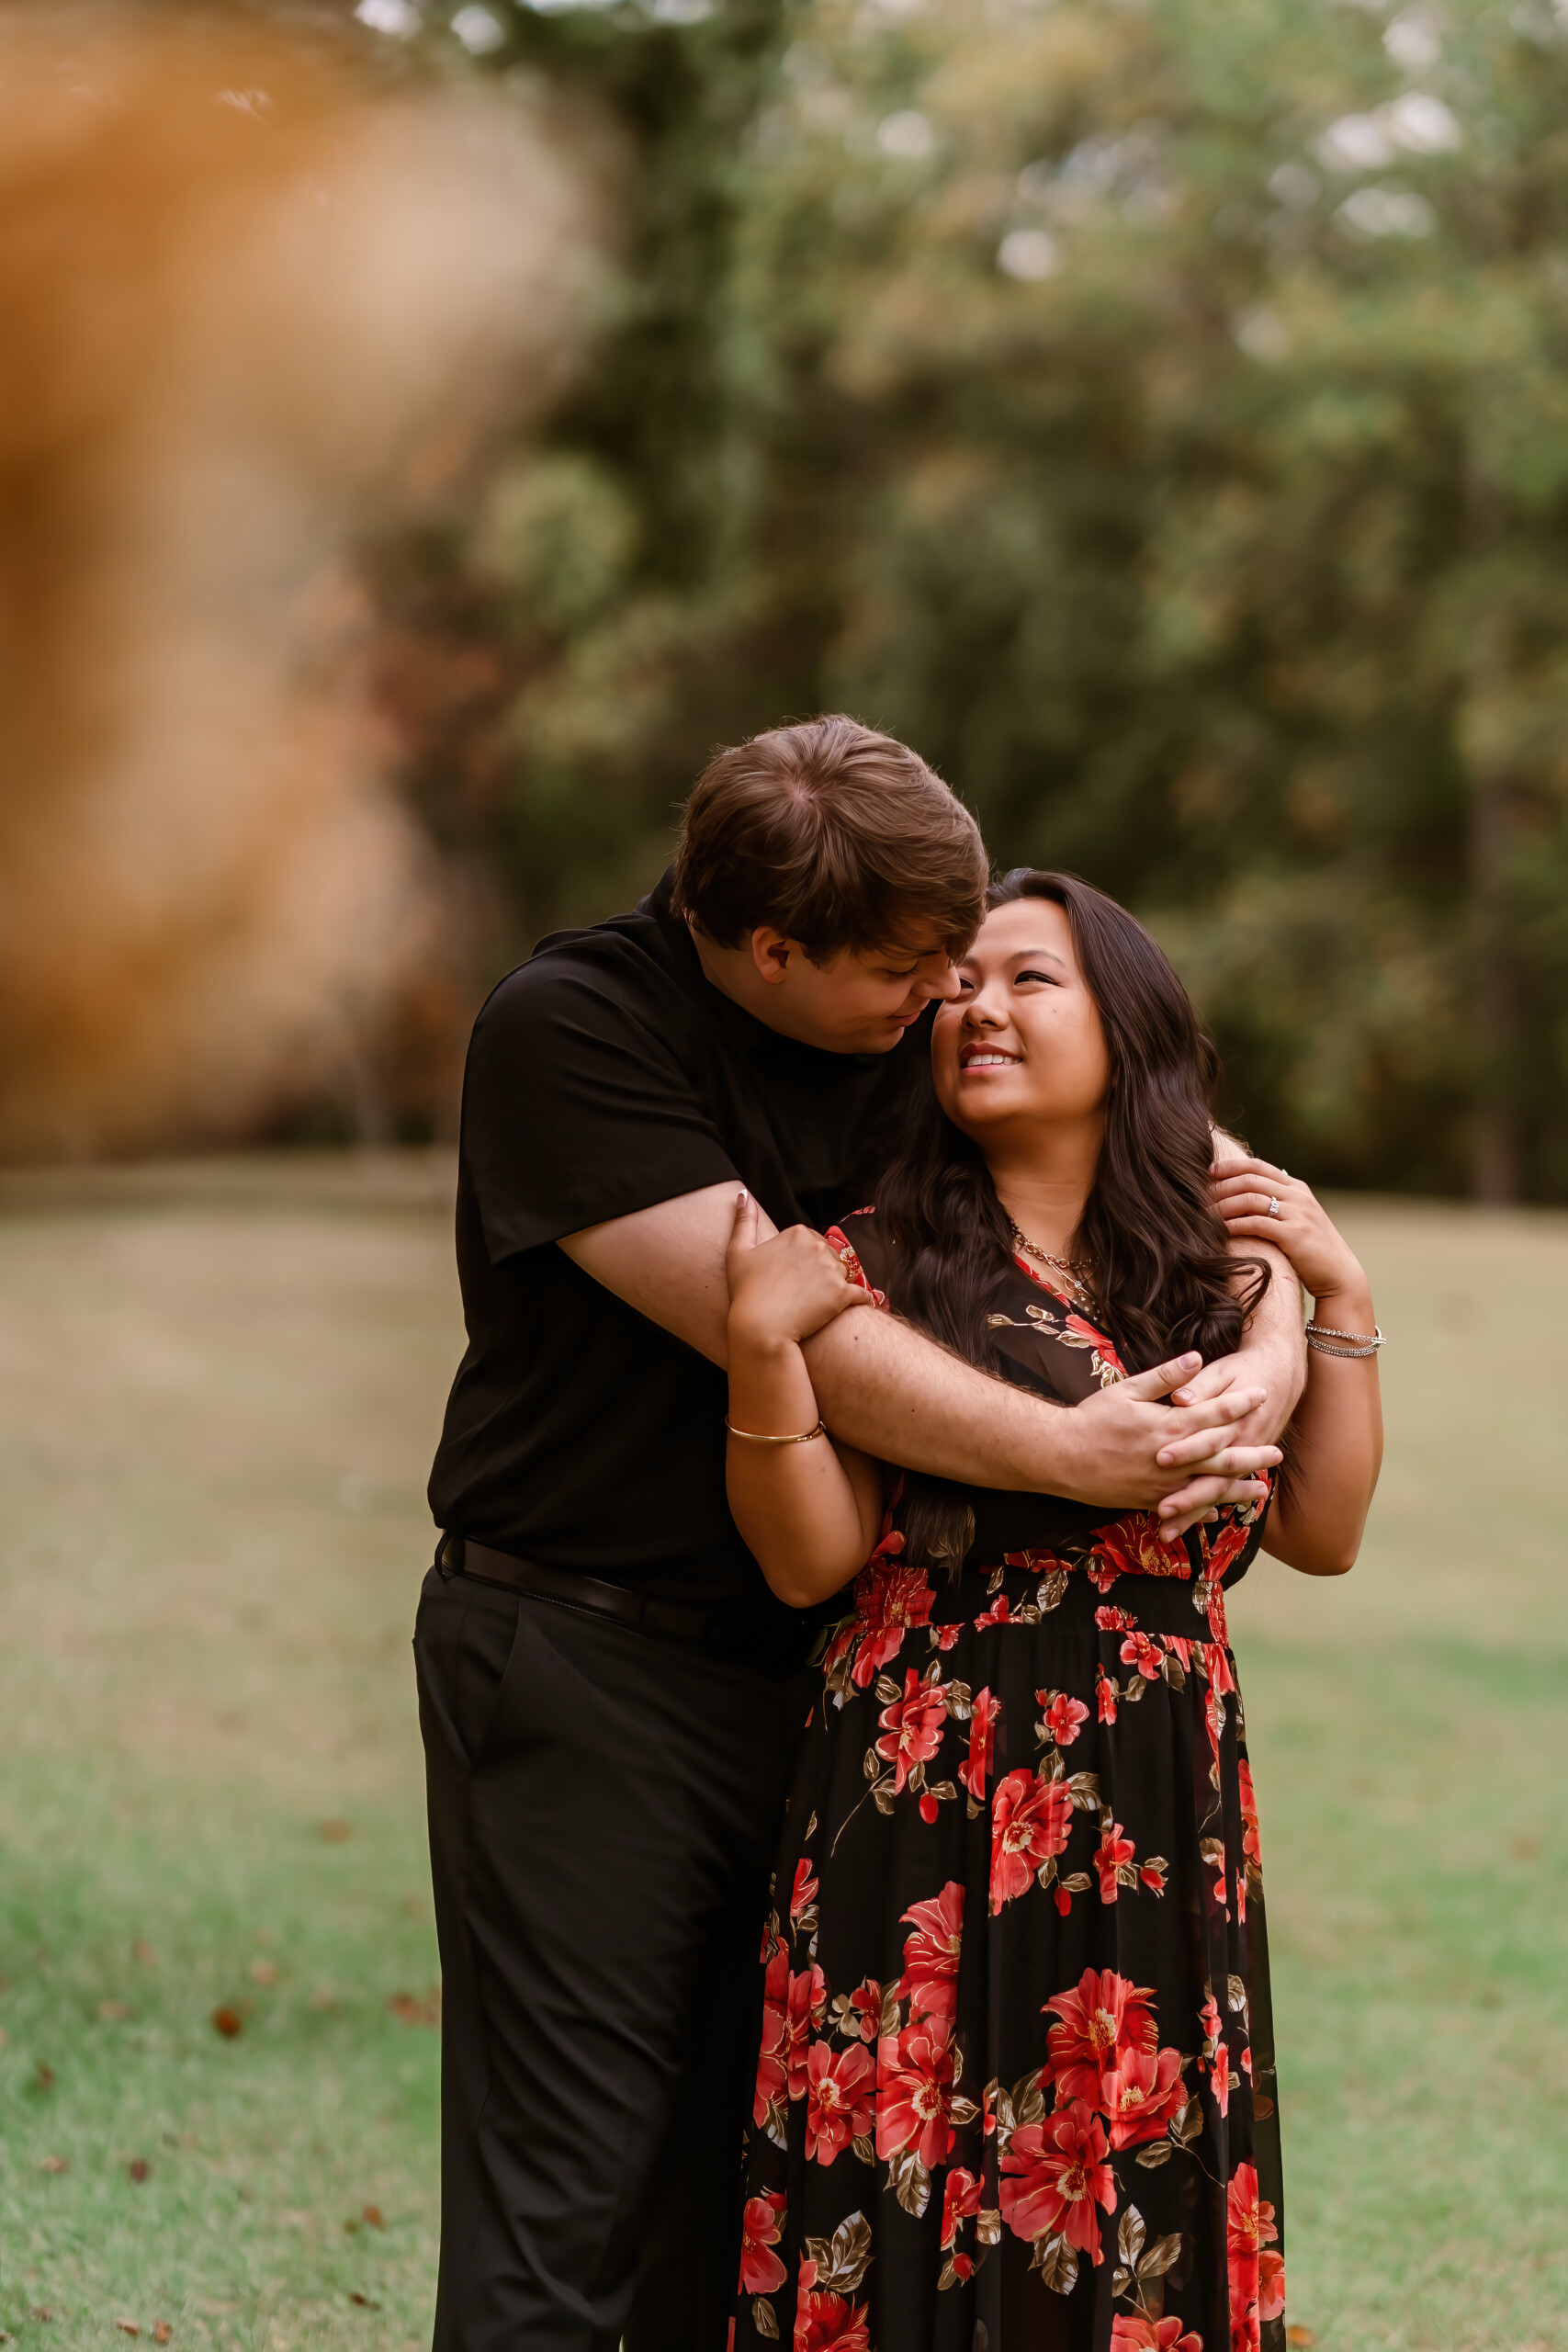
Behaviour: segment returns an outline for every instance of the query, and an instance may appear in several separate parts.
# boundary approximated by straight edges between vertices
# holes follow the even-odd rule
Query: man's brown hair
[[[737,947],[759,926],[773,926],[820,965],[846,948],[908,947],[916,926],[931,923],[953,956],[966,951],[982,920],[989,870],[978,827],[969,812],[930,766],[907,746],[840,713],[768,730],[716,755],[694,786],[684,809],[674,869],[674,905],[721,946]]]

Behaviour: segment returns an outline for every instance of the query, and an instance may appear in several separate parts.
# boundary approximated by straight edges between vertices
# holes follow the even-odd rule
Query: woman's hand
[[[1364,1270],[1307,1184],[1261,1159],[1246,1157],[1214,1162],[1215,1204],[1232,1239],[1252,1238],[1274,1244],[1288,1258],[1306,1292],[1319,1304],[1342,1293],[1359,1298],[1370,1293]],[[1269,1214],[1270,1198],[1278,1203],[1278,1214]]]
[[[868,1292],[851,1281],[837,1253],[824,1238],[804,1226],[790,1227],[758,1246],[758,1204],[747,1191],[738,1196],[733,1229],[725,1256],[730,1297],[730,1333],[759,1344],[799,1341],[823,1328],[847,1308],[874,1304]]]

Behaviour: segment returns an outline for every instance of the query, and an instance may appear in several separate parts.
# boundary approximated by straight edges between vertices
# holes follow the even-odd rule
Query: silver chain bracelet
[[[1307,1344],[1325,1355],[1344,1359],[1361,1359],[1372,1356],[1386,1343],[1380,1327],[1375,1326],[1372,1336],[1348,1332],[1309,1322],[1304,1326]],[[1326,1345],[1325,1341],[1335,1340],[1356,1342],[1346,1346]]]

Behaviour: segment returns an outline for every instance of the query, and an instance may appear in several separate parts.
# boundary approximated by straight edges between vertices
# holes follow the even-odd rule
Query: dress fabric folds
[[[750,2124],[733,2346],[779,2342],[807,2352],[1283,2352],[1282,2197],[1258,1829],[1224,1600],[1258,1548],[1263,1511],[1235,1511],[1169,1545],[1146,1514],[1111,1515],[1060,1498],[967,1490],[976,1534],[957,1580],[904,1555],[901,1536],[886,1534],[826,1642],[763,1936],[764,2017]],[[1066,1405],[1124,1375],[1108,1339],[1021,1261],[989,1320],[1007,1377]],[[832,1234],[852,1275],[885,1293],[890,1245],[869,1211]]]

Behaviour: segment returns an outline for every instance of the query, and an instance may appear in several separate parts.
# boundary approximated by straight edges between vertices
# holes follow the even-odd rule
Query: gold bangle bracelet
[[[781,1445],[803,1443],[827,1434],[825,1424],[820,1419],[813,1428],[805,1432],[786,1435],[776,1435],[749,1431],[736,1428],[727,1418],[725,1423],[727,1430],[737,1437],[754,1442]]]

